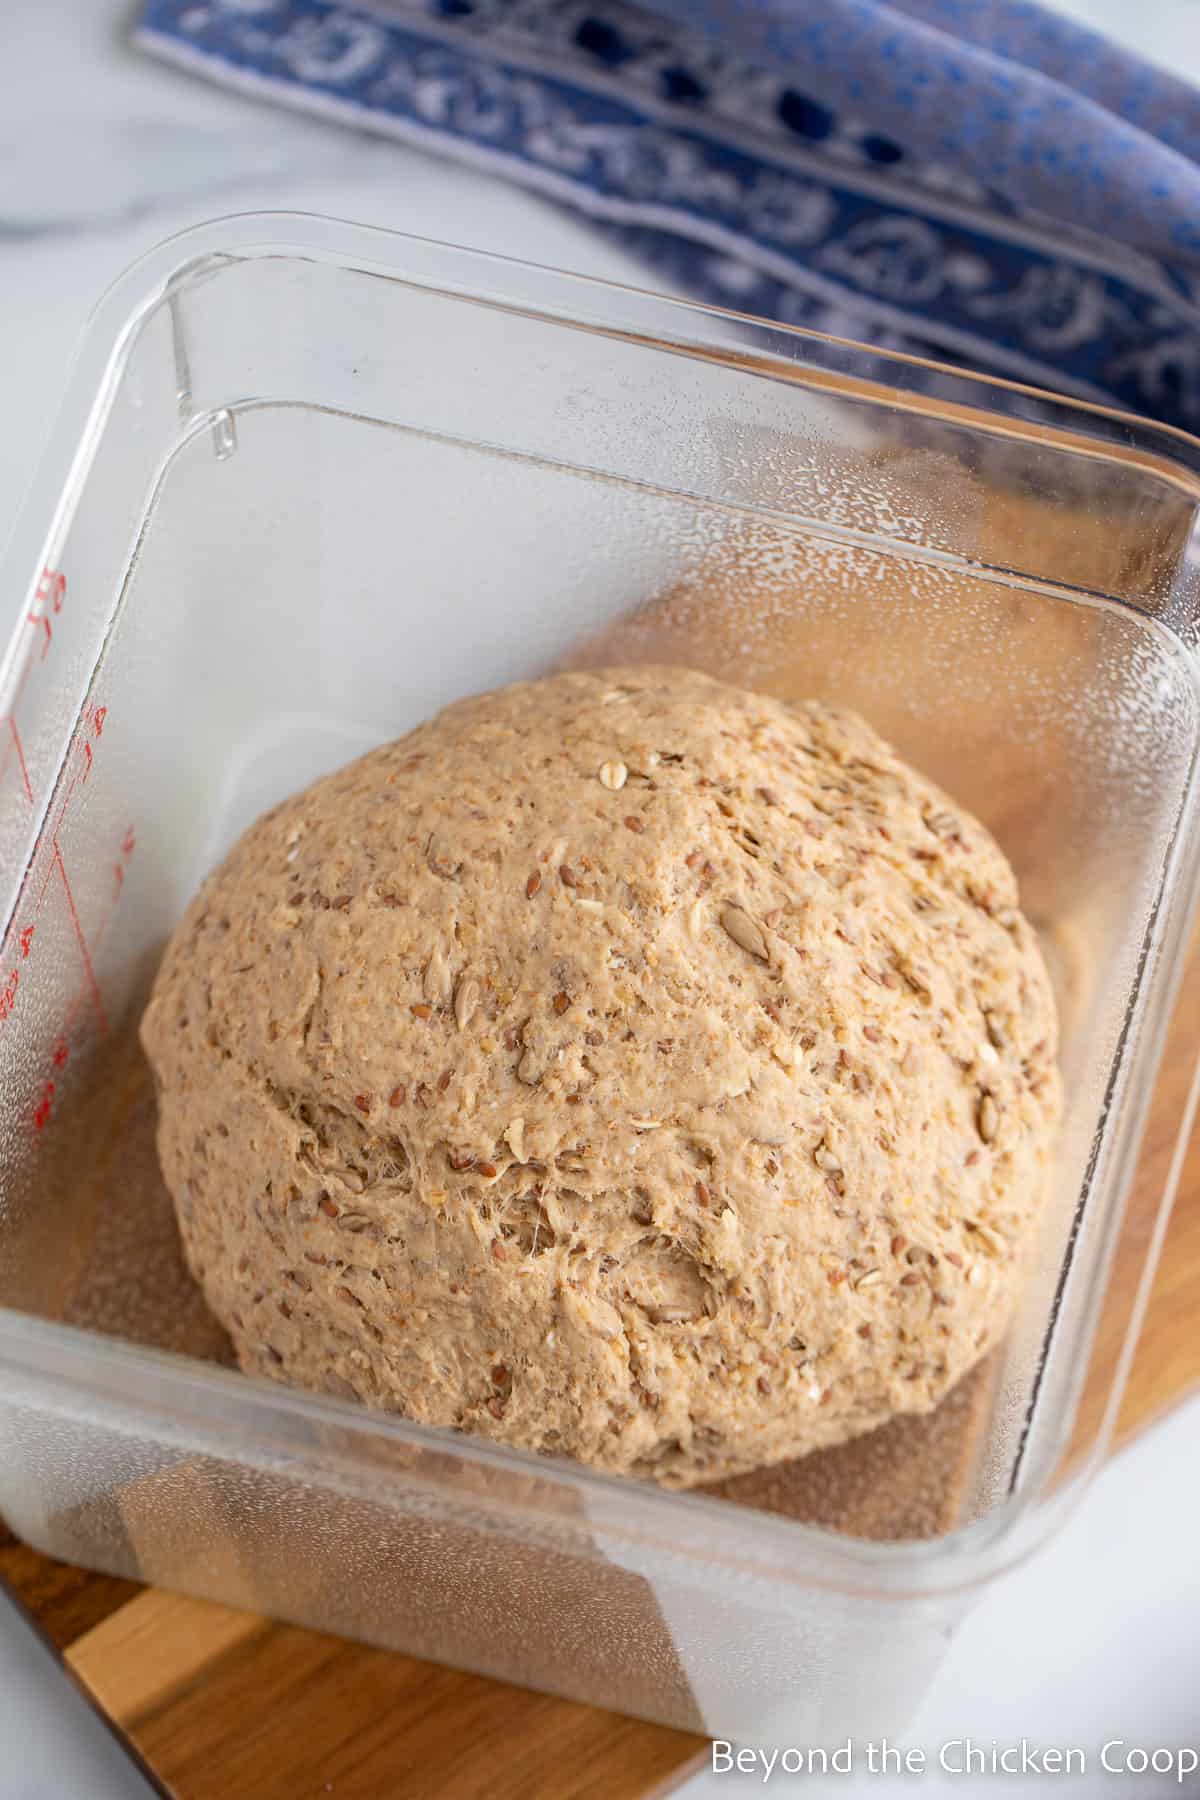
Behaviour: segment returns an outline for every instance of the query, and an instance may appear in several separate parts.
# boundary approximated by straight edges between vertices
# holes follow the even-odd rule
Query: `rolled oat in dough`
[[[674,667],[562,674],[465,701],[278,806],[250,829],[194,899],[169,946],[141,1030],[159,1087],[159,1149],[190,1265],[247,1371],[676,1486],[711,1481],[837,1443],[904,1412],[928,1412],[1006,1328],[1042,1199],[1059,1104],[1053,996],[1009,866],[990,836],[850,714],[814,703],[791,706]]]

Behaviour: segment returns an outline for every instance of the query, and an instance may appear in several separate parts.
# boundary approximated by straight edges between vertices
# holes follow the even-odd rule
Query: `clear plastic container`
[[[327,221],[276,216],[224,221],[184,235],[140,264],[102,304],[75,370],[64,415],[8,556],[1,593],[21,617],[0,680],[0,1510],[42,1550],[723,1737],[800,1743],[900,1730],[975,1591],[1050,1529],[1103,1449],[1155,1234],[1122,1234],[1125,1201],[1197,880],[1196,764],[1200,730],[1200,445],[1177,433],[1019,388],[591,281]],[[178,1271],[169,1218],[139,1211],[153,1181],[148,1115],[126,1029],[159,946],[206,867],[264,805],[460,694],[601,652],[689,661],[775,691],[830,695],[857,708],[992,827],[1013,859],[1058,979],[1068,1110],[1036,1277],[997,1367],[950,1529],[923,1541],[873,1542],[698,1494],[671,1494],[248,1380],[223,1365]]]

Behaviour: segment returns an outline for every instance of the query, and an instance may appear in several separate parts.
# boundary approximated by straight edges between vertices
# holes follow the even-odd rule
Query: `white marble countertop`
[[[55,412],[70,352],[95,298],[134,257],[178,228],[227,212],[280,207],[329,213],[636,281],[640,270],[573,220],[533,197],[394,145],[354,137],[339,128],[262,108],[133,54],[122,41],[129,10],[120,0],[38,0],[6,34],[0,93],[0,530],[3,539]],[[942,1677],[904,1742],[932,1749],[933,1773],[903,1783],[936,1792],[962,1778],[936,1776],[936,1747],[951,1739],[1098,1747],[1109,1737],[1148,1747],[1200,1743],[1200,1569],[1194,1496],[1200,1489],[1200,1401],[1118,1458],[1056,1541],[982,1600],[952,1650]],[[60,1712],[52,1665],[0,1608],[0,1800],[118,1795],[123,1779],[80,1701]],[[1160,0],[1131,9],[1121,0],[1067,0],[1070,10],[1139,35],[1153,16],[1163,25],[1153,45],[1165,60],[1190,48],[1200,71],[1200,0]],[[976,1778],[971,1790],[1030,1795],[1061,1779],[1073,1793],[1143,1796],[1160,1791],[1156,1778],[1098,1774],[1093,1756],[1088,1777]],[[888,1779],[841,1775],[788,1777],[776,1772],[771,1787],[832,1795],[890,1789]],[[686,1790],[695,1798],[763,1780],[700,1776]],[[1162,1777],[1161,1791],[1192,1792]]]

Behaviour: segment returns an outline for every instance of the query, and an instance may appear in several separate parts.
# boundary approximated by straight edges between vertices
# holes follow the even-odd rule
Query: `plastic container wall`
[[[1198,445],[1093,409],[602,285],[325,221],[225,221],[164,249],[105,304],[77,373],[63,428],[6,568],[24,613],[0,681],[0,869],[6,882],[0,1002],[0,1505],[15,1529],[49,1552],[726,1737],[795,1742],[900,1729],[975,1586],[1032,1544],[1071,1496],[1055,1478],[1072,1436],[1196,879]],[[114,1238],[152,1150],[145,1106],[122,1074],[126,1028],[158,949],[200,877],[244,825],[274,800],[459,695],[568,661],[611,657],[684,661],[773,692],[831,697],[858,710],[990,825],[1013,860],[1057,979],[1069,1106],[1035,1282],[1007,1345],[956,1529],[932,1543],[867,1544],[696,1496],[664,1494],[254,1383],[196,1358],[221,1355],[152,1259],[171,1250],[148,1230]],[[1075,1457],[1083,1469],[1102,1443],[1104,1405]]]

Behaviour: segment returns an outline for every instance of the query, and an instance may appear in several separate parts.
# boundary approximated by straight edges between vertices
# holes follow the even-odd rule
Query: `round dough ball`
[[[562,674],[465,701],[280,805],[254,825],[201,889],[169,945],[142,1028],[160,1088],[159,1148],[190,1264],[247,1371],[606,1468],[686,1486],[798,1455],[934,1405],[1006,1327],[1041,1200],[1058,1107],[1053,996],[1009,866],[989,836],[852,715],[817,704],[788,705],[673,667]]]

